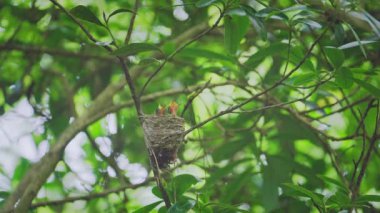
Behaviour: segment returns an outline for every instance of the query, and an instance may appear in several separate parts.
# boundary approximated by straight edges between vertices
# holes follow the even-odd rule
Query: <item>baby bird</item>
[[[177,116],[178,104],[174,101],[172,101],[169,106],[168,109],[168,111],[171,115],[176,116]]]
[[[160,104],[159,104],[158,108],[156,110],[156,115],[159,116],[164,116],[165,114],[165,106],[164,106]]]

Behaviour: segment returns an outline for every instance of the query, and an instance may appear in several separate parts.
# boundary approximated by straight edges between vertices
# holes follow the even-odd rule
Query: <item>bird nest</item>
[[[159,116],[153,115],[145,115],[144,118],[144,127],[145,133],[149,142],[149,146],[154,153],[154,157],[156,162],[160,168],[168,168],[169,164],[174,163],[177,158],[177,153],[180,145],[183,140],[184,135],[183,134],[185,129],[184,124],[185,122],[183,118],[177,117],[170,115]]]

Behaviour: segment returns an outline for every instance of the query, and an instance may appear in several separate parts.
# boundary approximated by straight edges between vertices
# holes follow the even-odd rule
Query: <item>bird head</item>
[[[164,106],[160,104],[159,104],[158,108],[156,110],[156,115],[160,116],[164,116],[165,114],[165,106]]]
[[[169,113],[173,115],[174,116],[178,115],[177,114],[178,108],[178,104],[174,101],[172,101],[169,106],[168,109]]]

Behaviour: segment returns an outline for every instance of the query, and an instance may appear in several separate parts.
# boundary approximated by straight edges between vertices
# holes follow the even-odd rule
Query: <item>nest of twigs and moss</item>
[[[161,169],[163,168],[167,168],[170,164],[175,162],[177,158],[177,153],[183,139],[184,135],[183,135],[185,128],[184,126],[185,122],[183,118],[170,115],[159,116],[153,115],[145,115],[144,118],[144,127],[145,133],[149,142],[150,149],[154,152],[153,158]]]

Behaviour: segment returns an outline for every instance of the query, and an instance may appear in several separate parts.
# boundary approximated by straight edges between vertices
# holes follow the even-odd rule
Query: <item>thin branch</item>
[[[69,197],[64,199],[41,202],[35,203],[31,205],[30,209],[34,209],[45,206],[53,206],[62,205],[66,203],[74,202],[80,200],[84,200],[88,201],[93,199],[100,198],[107,196],[111,194],[121,192],[127,189],[135,189],[145,185],[154,179],[150,178],[148,179],[147,179],[143,182],[142,183],[133,185],[131,184],[124,185],[117,188],[113,189],[106,190],[98,193],[93,193],[86,195]]]
[[[31,205],[30,209],[35,209],[41,207],[48,206],[52,206],[63,205],[67,203],[74,202],[80,200],[84,200],[88,201],[90,200],[104,197],[114,193],[117,193],[125,191],[127,189],[136,189],[142,186],[146,186],[150,182],[154,181],[154,178],[147,178],[146,180],[141,183],[137,184],[122,184],[118,187],[113,189],[108,189],[101,192],[86,194],[88,195],[73,196],[58,200],[54,200],[38,202]],[[167,170],[164,170],[163,173],[170,173],[179,168],[185,165],[187,165],[195,162],[205,157],[208,153],[206,153],[193,159],[181,162],[173,167]]]
[[[299,69],[310,55],[312,51],[316,45],[322,38],[325,33],[326,33],[328,28],[326,28],[321,34],[313,43],[308,50],[302,59],[291,71],[278,81],[271,86],[265,90],[240,103],[234,106],[228,108],[201,122],[197,124],[185,131],[184,135],[185,135],[196,129],[201,127],[211,121],[220,117],[224,115],[232,112],[238,109],[259,97],[267,93],[272,90],[278,86],[287,79],[295,72]]]
[[[192,103],[195,98],[205,89],[209,86],[211,79],[205,84],[204,85],[204,86],[196,91],[195,90],[195,94],[192,94],[191,97],[189,97],[180,115],[181,118],[182,116],[183,118],[184,114],[188,108]]]
[[[313,118],[313,120],[319,120],[326,117],[333,115],[333,114],[341,112],[347,110],[347,109],[359,104],[360,104],[367,101],[372,97],[370,96],[365,96],[365,97],[351,103],[350,104],[340,108],[334,111],[317,117]],[[344,101],[343,99],[334,103],[326,105],[326,106],[320,108],[316,108],[308,110],[306,110],[299,113],[304,114],[305,114],[313,112],[318,110],[322,110],[326,108],[328,108],[340,103],[340,102]]]
[[[377,100],[376,109],[376,113],[375,128],[373,134],[369,143],[369,146],[366,154],[363,160],[363,161],[360,172],[359,172],[357,180],[352,193],[352,200],[355,200],[358,194],[359,194],[360,186],[362,182],[364,175],[368,166],[369,161],[371,156],[372,151],[374,150],[376,141],[379,139],[378,131],[378,127],[380,120],[379,114],[380,109],[379,100]]]
[[[99,155],[101,159],[109,164],[114,170],[121,183],[121,185],[124,185],[129,182],[128,181],[126,177],[124,176],[123,171],[122,171],[113,157],[108,157],[102,153],[95,141],[88,130],[87,128],[85,131],[84,131],[92,146]],[[111,154],[110,156],[112,156]]]
[[[312,118],[314,120],[319,120],[323,118],[328,117],[337,113],[342,112],[353,107],[353,106],[363,103],[367,101],[371,98],[371,96],[367,96],[363,98],[351,103],[352,104],[347,105],[336,110],[326,114],[316,117]]]
[[[94,59],[112,62],[116,60],[112,57],[111,57],[104,55],[100,55],[90,54],[78,52],[73,52],[62,50],[45,48],[45,47],[36,46],[24,45],[10,43],[8,44],[1,44],[0,47],[0,51],[7,51],[5,50],[12,51],[19,51],[27,53],[40,54],[44,53],[52,55],[60,56],[65,57],[71,57],[81,59]]]
[[[331,162],[333,166],[341,180],[346,184],[344,185],[348,185],[347,181],[342,170],[340,165],[336,158],[336,156],[335,152],[326,140],[327,139],[331,139],[331,137],[322,132],[311,125],[310,122],[303,117],[296,111],[290,108],[285,108],[293,117],[299,121],[306,127],[310,130],[312,134],[314,134],[318,141],[322,146],[325,151],[327,152],[330,157]]]
[[[136,16],[137,14],[140,2],[139,0],[135,0],[134,9],[134,13],[132,15],[129,25],[127,34],[125,38],[124,44],[127,45],[130,41],[134,25]]]
[[[365,125],[364,123],[361,125],[358,126],[362,126],[363,131],[362,148],[360,154],[357,161],[353,160],[354,167],[350,182],[350,189],[353,190],[354,183],[356,176],[357,171],[360,164],[364,156],[366,145],[366,134]],[[360,122],[364,121],[367,113],[364,113],[364,115],[361,114],[360,111],[359,112],[361,116],[361,120]],[[369,111],[369,106],[368,109]]]
[[[117,57],[122,67],[126,81],[130,91],[139,120],[144,129],[144,124],[143,113],[141,105],[140,98],[136,94],[135,86],[131,76],[128,68],[124,61],[122,57]],[[156,178],[157,184],[163,196],[165,203],[168,208],[171,206],[170,201],[166,195],[167,194],[159,178],[159,170],[155,166],[152,160],[152,151],[150,148],[150,142],[144,133],[144,138],[147,150],[148,150],[151,164],[154,174]],[[76,23],[82,30],[92,42],[96,43],[97,41],[85,27],[68,11],[60,4],[55,0],[49,0],[58,7]],[[21,205],[17,207],[18,211],[22,211],[26,209],[30,204],[32,202],[33,198],[37,192],[31,191],[27,194],[25,194],[25,201],[23,201]],[[111,47],[107,46],[103,46],[107,51],[112,52]],[[6,205],[11,206],[14,201],[12,198]],[[51,166],[55,167],[55,164],[51,164]],[[38,186],[37,185],[38,189],[42,186]],[[55,157],[59,157],[59,155]]]
[[[223,18],[224,14],[221,10],[220,13],[221,11],[220,15],[216,21],[213,25],[213,26],[199,34],[191,40],[179,47],[166,58],[154,72],[150,75],[148,79],[143,86],[139,94],[139,98],[140,97],[143,95],[146,88],[149,84],[152,79],[159,73],[169,60],[170,60],[182,50],[194,42],[198,40],[211,31],[217,27],[222,18]]]

